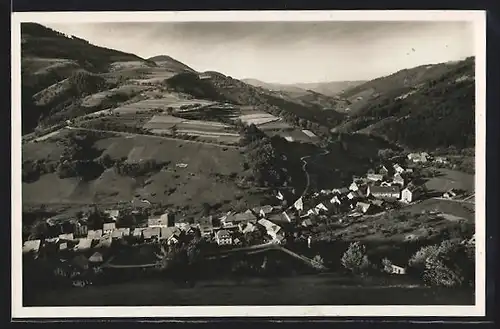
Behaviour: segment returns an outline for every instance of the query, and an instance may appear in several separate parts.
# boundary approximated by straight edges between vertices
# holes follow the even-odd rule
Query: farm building
[[[32,252],[36,253],[39,251],[41,243],[41,240],[37,239],[38,240],[31,240],[25,241],[25,243],[23,245],[22,252],[24,253],[28,253]]]
[[[410,203],[416,200],[419,196],[419,191],[417,188],[413,187],[407,187],[401,191],[401,201],[406,203]]]
[[[112,231],[111,236],[113,238],[121,238],[130,234],[130,229],[128,228],[120,228]]]
[[[142,237],[143,230],[145,230],[145,228],[135,228],[133,232],[133,236],[138,238]]]
[[[397,186],[384,187],[380,186],[370,186],[367,192],[367,196],[373,196],[374,198],[385,199],[395,199],[393,200],[399,199],[400,195],[400,188]]]
[[[116,228],[116,226],[114,222],[110,223],[104,223],[103,226],[103,233],[106,234],[111,234]]]
[[[232,243],[232,237],[228,230],[220,230],[216,232],[215,237],[216,241],[218,245],[231,245]]]

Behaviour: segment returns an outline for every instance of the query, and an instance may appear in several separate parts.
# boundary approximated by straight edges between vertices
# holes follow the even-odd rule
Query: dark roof
[[[370,193],[374,194],[375,193],[399,193],[400,189],[398,186],[386,186],[388,187],[382,186],[371,186],[370,189]]]

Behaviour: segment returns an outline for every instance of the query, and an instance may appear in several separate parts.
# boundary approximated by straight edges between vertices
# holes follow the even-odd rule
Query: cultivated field
[[[46,174],[34,183],[23,183],[23,203],[27,205],[44,203],[48,205],[64,203],[82,206],[86,204],[110,204],[123,202],[130,203],[134,198],[146,199],[152,202],[170,206],[187,213],[196,213],[201,211],[201,205],[205,202],[212,205],[217,205],[223,210],[231,208],[244,210],[249,207],[259,205],[262,196],[243,191],[236,184],[237,180],[232,176],[242,172],[243,158],[237,149],[225,148],[198,143],[140,136],[131,138],[115,137],[102,139],[96,142],[95,146],[113,159],[126,159],[131,162],[153,159],[165,165],[163,169],[150,175],[134,178],[118,174],[114,168],[108,169],[97,179],[87,182],[75,178],[59,179],[56,174]],[[39,158],[48,156],[56,158],[63,149],[52,142],[44,141],[22,149],[31,158]],[[176,167],[180,163],[187,164],[186,168]]]
[[[90,95],[86,97],[82,100],[82,106],[87,107],[94,107],[98,106],[107,99],[119,96],[123,98],[130,98],[146,90],[151,89],[151,87],[135,85],[131,84],[126,84],[128,85],[123,85],[119,87],[97,93]]]
[[[238,119],[242,121],[244,124],[249,125],[253,124],[258,126],[259,125],[277,121],[279,120],[279,118],[270,114],[266,113],[261,113],[245,114],[238,117]]]

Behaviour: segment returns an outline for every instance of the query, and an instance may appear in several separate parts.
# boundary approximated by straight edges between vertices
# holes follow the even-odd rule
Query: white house
[[[406,203],[410,203],[414,201],[414,200],[418,198],[418,192],[416,188],[407,187],[401,191],[401,201]]]
[[[105,210],[104,213],[106,213],[112,220],[116,221],[118,218],[120,214],[120,211],[118,210]]]
[[[232,243],[232,238],[230,234],[227,230],[218,230],[215,235],[216,241],[218,245],[231,245]]]
[[[391,265],[389,270],[391,274],[395,274],[402,275],[406,274],[406,269],[403,267],[392,264]]]
[[[340,206],[341,202],[338,197],[339,196],[334,196],[331,200],[330,198],[330,203],[333,204],[339,204]]]
[[[160,240],[166,240],[168,245],[174,244],[178,243],[181,232],[179,228],[173,227],[164,227],[160,228]]]
[[[359,202],[356,204],[356,208],[360,210],[364,213],[366,213],[369,209],[371,205],[368,203]]]
[[[400,174],[406,171],[405,170],[405,169],[398,164],[394,164],[393,167],[396,173]]]
[[[328,211],[328,209],[323,203],[319,203],[318,206],[317,204],[315,208],[316,212],[317,213],[318,213],[322,211]]]
[[[352,182],[350,186],[349,185],[349,190],[352,191],[358,191],[359,189],[358,184],[357,186],[356,182]]]

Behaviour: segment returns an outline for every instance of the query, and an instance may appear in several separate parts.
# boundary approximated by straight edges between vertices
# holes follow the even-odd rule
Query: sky
[[[367,80],[390,74],[402,69],[423,65],[462,59],[474,55],[473,24],[465,22],[453,21],[411,22],[407,21],[395,22],[331,22],[186,22],[146,23],[43,24],[53,29],[85,39],[93,44],[132,53],[144,58],[160,55],[168,55],[199,71],[217,71],[238,79],[252,78],[271,83],[297,83],[358,80]]]

